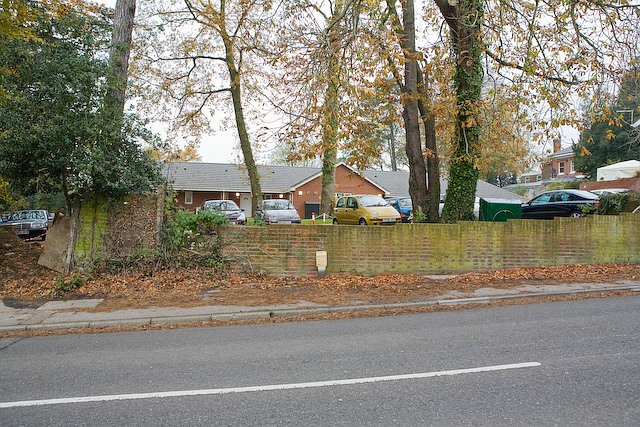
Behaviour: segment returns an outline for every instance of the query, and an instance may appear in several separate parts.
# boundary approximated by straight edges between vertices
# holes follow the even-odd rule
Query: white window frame
[[[184,194],[184,201],[185,205],[189,205],[193,204],[193,191],[185,191]]]
[[[565,163],[566,162],[562,161],[558,163],[558,175],[564,175],[565,173]]]
[[[570,173],[573,173],[571,174],[575,173],[574,162],[572,161],[570,161]]]

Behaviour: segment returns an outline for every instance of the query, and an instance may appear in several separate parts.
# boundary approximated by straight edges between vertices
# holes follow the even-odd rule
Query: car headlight
[[[46,229],[47,227],[47,225],[45,224],[39,223],[35,223],[31,225],[31,228],[36,229]]]
[[[371,215],[375,217],[378,216],[378,213],[374,211],[373,212],[372,210]]]

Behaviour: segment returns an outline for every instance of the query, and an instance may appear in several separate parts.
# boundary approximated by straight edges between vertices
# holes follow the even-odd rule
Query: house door
[[[320,207],[320,203],[318,202],[310,202],[306,201],[305,204],[305,209],[304,218],[307,219],[311,219],[312,217],[312,213],[315,213],[316,217],[318,215]]]
[[[248,218],[252,216],[253,216],[252,201],[251,194],[247,193],[241,193],[240,200],[240,209],[244,209],[245,215]]]

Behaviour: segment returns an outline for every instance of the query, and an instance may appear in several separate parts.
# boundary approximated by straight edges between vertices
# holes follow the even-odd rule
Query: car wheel
[[[359,221],[359,225],[364,226],[368,225],[367,224],[366,220],[363,218],[362,217]]]
[[[582,213],[578,212],[579,211],[575,211],[570,214],[571,219],[572,218],[580,218],[582,217]]]
[[[335,217],[333,220],[333,225],[339,225],[339,223],[337,219]]]

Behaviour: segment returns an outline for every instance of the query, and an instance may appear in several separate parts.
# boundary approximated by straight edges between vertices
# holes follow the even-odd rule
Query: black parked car
[[[6,226],[12,226],[18,236],[24,239],[40,238],[44,240],[52,221],[49,212],[45,210],[22,210],[14,213],[5,220],[1,225]]]
[[[576,218],[584,216],[584,207],[589,206],[594,209],[597,208],[599,197],[595,194],[588,191],[578,190],[558,190],[543,193],[530,200],[522,205],[522,219],[552,219],[556,217],[571,217]]]

